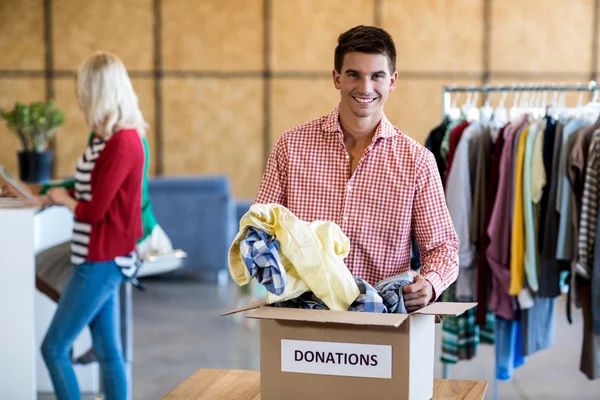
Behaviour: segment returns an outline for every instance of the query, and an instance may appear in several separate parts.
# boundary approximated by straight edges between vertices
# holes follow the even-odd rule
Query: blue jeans
[[[74,267],[73,272],[61,295],[56,312],[43,342],[41,351],[52,380],[57,399],[62,400],[80,399],[81,395],[76,377],[69,354],[75,340],[86,326],[90,326],[94,347],[100,364],[106,399],[127,399],[127,381],[120,335],[119,287],[124,278],[114,261],[106,262],[88,262]]]

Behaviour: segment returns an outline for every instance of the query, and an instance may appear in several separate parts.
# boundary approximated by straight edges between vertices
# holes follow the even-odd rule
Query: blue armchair
[[[187,260],[183,272],[197,272],[204,276],[212,278],[217,276],[219,271],[227,268],[227,259],[228,251],[234,236],[237,231],[236,210],[234,201],[231,194],[229,178],[222,176],[192,176],[188,177],[157,177],[149,180],[149,195],[153,205],[153,210],[158,222],[169,236],[175,248],[184,250],[187,254]]]

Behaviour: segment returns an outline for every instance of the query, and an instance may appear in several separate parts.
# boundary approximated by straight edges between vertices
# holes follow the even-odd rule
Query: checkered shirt
[[[304,221],[327,220],[337,223],[350,240],[351,248],[345,263],[353,275],[364,279],[371,284],[410,270],[411,229],[413,231],[420,247],[422,265],[421,274],[432,284],[436,298],[456,279],[458,272],[458,239],[449,214],[434,156],[419,143],[403,134],[383,116],[370,146],[366,149],[352,177],[349,156],[344,144],[339,118],[339,105],[331,114],[287,130],[278,140],[269,158],[256,201],[263,204],[277,203],[283,205]]]
[[[263,231],[252,227],[248,227],[246,238],[240,242],[240,253],[250,275],[252,276],[270,292],[276,295],[280,295],[284,292],[286,280],[286,273],[281,261],[279,254],[279,242],[273,237],[268,235]]]

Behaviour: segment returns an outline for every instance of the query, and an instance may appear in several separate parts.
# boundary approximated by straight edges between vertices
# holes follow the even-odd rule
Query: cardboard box
[[[435,303],[411,314],[388,314],[280,308],[267,306],[263,300],[229,312],[223,315],[252,310],[246,317],[260,320],[260,344],[261,400],[307,399],[316,400],[343,400],[399,399],[414,400],[431,399],[433,394],[434,348],[435,323],[441,316],[457,316],[474,307],[477,303]]]

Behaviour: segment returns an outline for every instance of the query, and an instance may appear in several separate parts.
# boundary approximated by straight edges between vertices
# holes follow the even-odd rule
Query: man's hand
[[[413,271],[410,271],[415,278],[415,283],[403,287],[403,294],[404,304],[408,312],[412,312],[424,307],[430,303],[433,297],[433,289],[431,284],[420,275]]]

